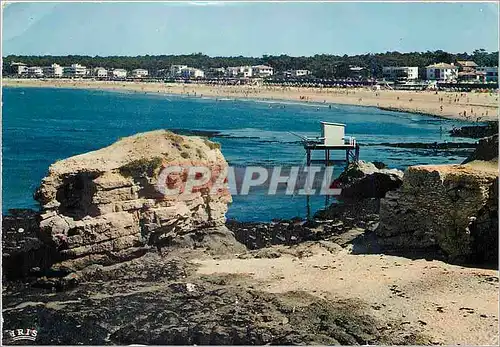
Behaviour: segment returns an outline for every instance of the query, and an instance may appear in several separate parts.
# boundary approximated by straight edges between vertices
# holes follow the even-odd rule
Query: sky
[[[498,3],[268,3],[244,3],[207,1],[199,3],[193,1],[180,3],[12,3],[4,8],[2,22],[3,36],[2,40],[3,56],[11,54],[26,55],[135,55],[186,54],[200,52],[212,56],[255,56],[283,54],[294,56],[308,56],[316,54],[350,55],[394,51],[402,52],[443,50],[454,53],[467,52],[482,48],[491,51],[498,51]]]

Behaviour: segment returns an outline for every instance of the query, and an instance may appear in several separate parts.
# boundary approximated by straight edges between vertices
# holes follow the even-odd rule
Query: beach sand
[[[379,254],[353,254],[347,249],[332,253],[321,245],[313,242],[290,247],[280,246],[270,247],[274,252],[283,254],[278,258],[217,259],[201,259],[197,261],[199,274],[220,274],[247,276],[242,278],[243,284],[274,293],[283,293],[289,291],[303,291],[331,301],[340,300],[357,300],[365,304],[368,309],[367,313],[383,320],[400,321],[415,332],[422,333],[431,338],[431,343],[450,345],[498,345],[498,271],[485,269],[461,267],[435,260],[415,259]],[[293,257],[293,253],[309,255],[301,257]]]
[[[366,88],[309,88],[253,86],[248,85],[240,86],[217,86],[201,84],[171,84],[152,82],[127,82],[59,79],[55,80],[33,79],[3,79],[2,86],[15,87],[40,87],[73,88],[122,91],[179,95],[195,97],[236,98],[281,100],[316,103],[353,105],[377,107],[397,111],[426,114],[444,118],[468,121],[487,121],[498,120],[499,115],[498,100],[498,92],[482,93],[470,92],[466,93],[452,92],[410,91],[380,90],[376,91]]]

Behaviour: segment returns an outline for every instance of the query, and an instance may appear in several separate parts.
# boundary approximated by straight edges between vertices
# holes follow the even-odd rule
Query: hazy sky
[[[356,54],[392,51],[423,51],[440,49],[451,52],[470,52],[478,47],[491,51],[498,51],[498,4],[492,3],[284,3],[217,3],[213,1],[200,4],[190,3],[16,3],[5,6],[3,17],[3,55],[14,54],[34,54],[65,55],[69,54],[98,55],[186,54],[200,52],[213,56],[228,55],[260,56],[264,54],[286,54],[296,56],[326,53],[335,54]]]

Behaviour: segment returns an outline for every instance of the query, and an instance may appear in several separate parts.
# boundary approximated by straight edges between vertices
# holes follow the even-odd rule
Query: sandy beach
[[[430,337],[432,343],[449,345],[460,344],[498,345],[498,271],[485,269],[461,267],[434,260],[430,261],[423,259],[412,260],[407,258],[380,254],[352,254],[347,249],[331,252],[319,244],[305,243],[295,247],[274,246],[272,250],[285,255],[271,259],[263,257],[244,259],[204,259],[198,261],[200,274],[239,275],[239,279],[245,286],[252,285],[272,293],[283,293],[289,291],[299,291],[308,292],[330,301],[341,299],[346,300],[358,300],[365,304],[370,314],[384,320],[401,321],[413,329]],[[310,256],[298,258],[293,256],[294,251],[298,253],[298,248]]]
[[[353,88],[349,89],[333,88],[310,88],[254,86],[249,85],[237,86],[218,86],[202,84],[170,84],[151,82],[130,82],[79,80],[3,79],[2,86],[13,87],[40,87],[92,89],[180,95],[195,97],[236,98],[281,100],[316,103],[353,105],[377,107],[396,111],[426,114],[443,118],[471,121],[488,121],[497,120],[499,115],[498,102],[498,93],[454,92],[448,92],[379,90],[375,91],[367,88]]]

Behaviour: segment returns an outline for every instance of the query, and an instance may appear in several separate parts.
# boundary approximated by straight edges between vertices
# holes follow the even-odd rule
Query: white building
[[[224,67],[220,67],[218,68],[211,68],[210,71],[217,74],[225,74],[226,70]]]
[[[87,72],[87,68],[86,67],[79,64],[73,64],[69,67],[64,67],[64,75],[68,76],[69,77],[82,77],[86,76]]]
[[[363,77],[365,70],[365,68],[363,67],[351,65],[349,65],[349,77],[351,78],[360,79]]]
[[[206,75],[208,75],[208,77],[221,77],[226,75],[226,69],[223,67],[219,67],[217,68],[210,68],[207,70],[206,71]]]
[[[45,67],[43,68],[43,72],[44,76],[49,77],[55,78],[62,77],[63,75],[63,67],[57,64],[52,64],[51,66]]]
[[[274,69],[272,67],[265,65],[259,65],[255,66],[252,66],[252,75],[256,77],[268,77],[273,75],[273,73]]]
[[[10,66],[12,72],[18,75],[23,75],[28,73],[28,68],[26,64],[18,62],[11,62]]]
[[[307,76],[311,74],[311,71],[307,70],[292,70],[292,76],[297,77]]]
[[[29,76],[38,77],[44,76],[43,75],[43,70],[42,68],[37,66],[32,66],[34,67],[28,67],[28,68],[27,72]]]
[[[402,79],[405,80],[416,80],[419,78],[418,71],[418,67],[403,67],[389,66],[387,67],[383,67],[383,76],[388,79],[393,81]]]
[[[127,71],[124,69],[113,69],[110,74],[111,74],[111,77],[114,78],[120,79],[121,78],[126,78],[127,76]]]
[[[476,71],[480,73],[484,73],[486,83],[487,82],[494,82],[498,81],[498,67],[490,67],[478,66],[476,69]]]
[[[93,69],[93,75],[99,78],[104,78],[108,77],[108,73],[107,69],[106,69],[102,67],[97,67]]]
[[[204,78],[205,75],[203,70],[188,67],[181,70],[181,76],[184,78],[190,79],[191,78]]]
[[[187,69],[189,67],[186,65],[171,65],[170,70],[170,75],[174,77],[176,76],[180,76],[183,69]]]
[[[458,67],[453,64],[441,63],[430,65],[426,67],[426,74],[427,80],[448,81],[452,81],[457,80],[458,76]]]
[[[148,76],[148,70],[144,69],[136,69],[132,70],[132,77],[135,78],[143,78]]]
[[[248,78],[253,76],[253,70],[251,66],[240,66],[236,67],[228,67],[226,70],[226,75],[229,77],[243,77]]]

